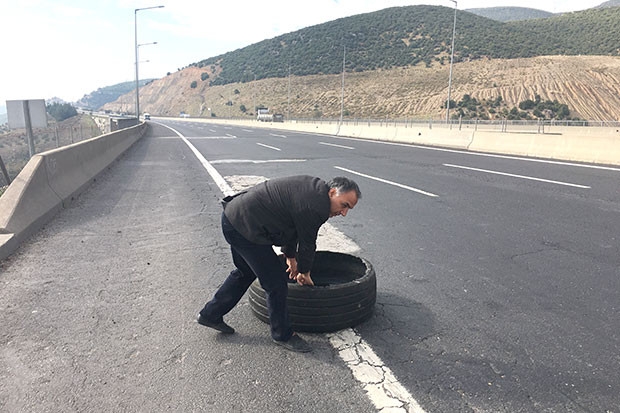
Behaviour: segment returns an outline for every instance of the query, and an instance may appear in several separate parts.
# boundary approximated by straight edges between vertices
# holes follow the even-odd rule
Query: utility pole
[[[287,113],[287,120],[291,119],[290,118],[290,98],[291,80],[291,68],[289,64],[288,71],[288,94]]]
[[[341,108],[340,123],[341,125],[343,121],[344,101],[344,91],[345,73],[346,53],[346,46],[347,45],[343,46],[343,67],[342,72],[341,101]]]
[[[455,36],[456,25],[457,5],[457,0],[450,0],[455,4],[454,13],[454,18],[452,38],[451,55],[450,67],[449,72],[448,98],[447,102],[446,123],[449,123],[450,107],[452,80],[453,66],[454,58]]]
[[[161,5],[160,6],[156,6],[141,8],[134,9],[134,24],[135,44],[134,42],[135,50],[135,95],[136,102],[135,106],[136,112],[136,118],[139,123],[140,112],[139,103],[139,72],[138,68],[139,64],[138,57],[138,49],[139,47],[138,40],[137,17],[138,11],[158,8],[162,8],[165,6]]]

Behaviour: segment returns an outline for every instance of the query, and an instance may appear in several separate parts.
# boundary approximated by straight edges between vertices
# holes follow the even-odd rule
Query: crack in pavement
[[[381,413],[389,413],[406,412],[411,413],[426,413],[423,409],[405,388],[401,384],[389,368],[385,366],[383,362],[372,349],[353,329],[349,328],[338,332],[327,335],[330,342],[346,365],[350,368],[356,380],[361,383],[369,398]]]

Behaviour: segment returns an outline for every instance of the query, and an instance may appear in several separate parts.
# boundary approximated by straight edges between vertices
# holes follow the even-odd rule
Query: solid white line
[[[407,390],[399,383],[397,378],[374,351],[352,327],[326,335],[330,343],[350,370],[357,381],[361,384],[369,399],[379,411],[387,413],[426,413]],[[317,249],[353,254],[361,250],[357,244],[343,233],[329,223],[325,223],[319,231],[317,242]],[[237,176],[231,184],[235,190],[239,191],[247,187],[250,183],[254,184],[258,183],[256,177],[249,179]],[[259,183],[268,178],[259,176]]]
[[[347,149],[351,149],[351,150],[355,149],[354,147],[346,146],[342,145],[334,144],[323,142],[319,142],[319,144],[336,147]]]
[[[426,413],[423,409],[408,391],[399,383],[397,378],[355,330],[350,328],[327,335],[331,344],[337,351],[340,357],[351,370],[354,376],[362,385],[371,401],[379,411],[418,413]]]
[[[215,160],[211,161],[211,164],[221,164],[244,163],[252,163],[256,164],[267,163],[279,163],[281,162],[286,163],[301,162],[305,162],[305,159],[286,159],[264,160],[256,160],[234,159],[223,159],[221,160]]]
[[[363,385],[368,397],[377,409],[393,412],[426,413],[412,396],[398,381],[396,377],[371,348],[354,330],[349,328],[333,334],[328,335],[330,343],[338,352],[340,357],[351,370],[355,378]],[[189,147],[212,177],[224,195],[231,195],[235,192],[219,173],[183,135],[171,127],[164,125],[176,133]],[[340,167],[339,169],[355,173]]]
[[[365,174],[348,169],[337,166],[333,166],[337,169],[364,177],[395,186],[415,192],[431,197],[438,197],[438,195],[415,188],[405,185],[401,184],[381,178],[375,177]]]
[[[196,156],[203,166],[207,171],[213,179],[220,189],[225,196],[229,195],[233,195],[235,193],[232,189],[224,179],[219,173],[204,157],[181,133],[169,126],[163,125],[168,128],[174,132],[183,140]]]
[[[265,147],[273,150],[280,151],[282,150],[280,149],[275,147],[260,143],[257,143],[257,145]]]
[[[444,166],[463,169],[493,174],[512,177],[523,179],[536,181],[555,184],[560,185],[568,186],[585,189],[589,189],[592,187],[587,186],[569,183],[544,179],[527,176],[512,174],[501,172],[482,169],[469,167],[450,164],[443,164]]]

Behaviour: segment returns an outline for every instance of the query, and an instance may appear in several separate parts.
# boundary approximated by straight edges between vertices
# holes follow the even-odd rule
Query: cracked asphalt
[[[151,122],[152,132],[135,145],[71,205],[0,265],[0,412],[157,412],[162,411],[195,412],[377,412],[368,396],[380,389],[385,413],[397,411],[408,395],[426,412],[593,412],[620,413],[620,309],[620,240],[620,169],[599,169],[488,156],[305,134],[196,123],[168,123],[186,135],[223,176],[280,176],[303,172],[328,178],[339,173],[335,165],[438,194],[433,199],[357,175],[364,198],[346,218],[331,223],[356,243],[359,252],[374,265],[378,280],[377,303],[372,319],[358,326],[345,345],[338,336],[306,335],[315,350],[309,355],[294,354],[272,345],[266,325],[254,318],[245,299],[226,318],[239,333],[225,337],[195,324],[195,315],[231,270],[230,256],[219,226],[221,192],[184,142],[168,129]],[[517,174],[590,186],[585,190],[517,179]],[[446,167],[450,164],[509,173],[511,177]],[[346,144],[352,150],[321,145],[324,141]]]
[[[221,194],[181,139],[160,138],[171,134],[156,127],[152,134],[138,142],[92,185],[71,207],[61,213],[0,266],[0,412],[182,412],[329,411],[335,406],[342,412],[375,412],[361,387],[353,386],[350,372],[340,361],[324,335],[305,335],[316,350],[310,355],[292,354],[272,344],[267,326],[253,317],[245,299],[226,318],[239,332],[232,336],[222,336],[195,323],[195,316],[231,269],[229,250],[219,228]]]

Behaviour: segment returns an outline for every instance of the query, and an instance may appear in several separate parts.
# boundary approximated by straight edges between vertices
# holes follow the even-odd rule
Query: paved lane
[[[296,173],[320,174],[327,177],[344,172],[342,168],[362,174],[344,173],[357,179],[364,192],[363,201],[348,218],[334,223],[363,248],[361,253],[375,264],[380,279],[378,314],[373,320],[357,329],[427,411],[615,411],[618,404],[619,362],[618,317],[620,205],[619,169],[493,156],[298,133],[273,132],[228,127],[238,139],[200,148],[202,152],[224,176],[240,174],[273,177]],[[439,196],[433,198],[402,187],[413,187]],[[256,146],[256,142],[281,149],[277,152]],[[292,159],[300,160],[294,165],[283,161]]]
[[[618,412],[620,374],[619,299],[620,171],[616,168],[603,169],[317,135],[197,123],[171,122],[225,178],[272,177],[304,173],[329,177],[343,173],[357,180],[365,197],[348,217],[330,222],[356,242],[375,267],[379,280],[376,316],[355,330],[427,412],[531,412],[535,411]],[[60,215],[0,267],[0,411],[303,411],[377,411],[323,334],[309,337],[316,350],[310,357],[288,354],[271,345],[266,327],[252,316],[246,304],[234,309],[229,320],[241,333],[227,340],[195,326],[193,315],[221,282],[230,266],[227,249],[218,229],[220,189],[180,138],[162,127],[155,127],[153,135],[141,141],[68,210]]]

